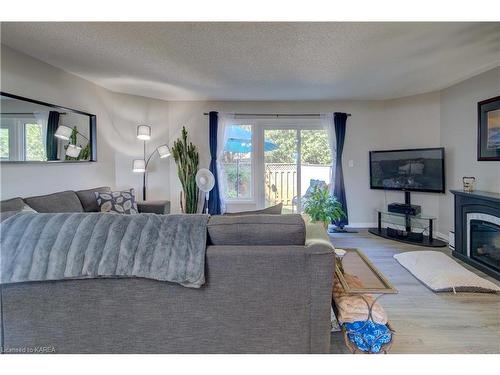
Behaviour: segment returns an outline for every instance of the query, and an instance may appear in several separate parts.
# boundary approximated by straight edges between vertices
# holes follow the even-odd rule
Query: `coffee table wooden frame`
[[[363,252],[355,248],[345,248],[344,250],[347,252],[355,252],[363,261],[368,267],[373,274],[384,284],[385,288],[351,288],[345,279],[343,273],[336,263],[335,271],[338,278],[345,292],[349,294],[396,294],[399,292],[397,290],[390,282],[373,264],[366,256]],[[353,275],[356,276],[360,275]]]

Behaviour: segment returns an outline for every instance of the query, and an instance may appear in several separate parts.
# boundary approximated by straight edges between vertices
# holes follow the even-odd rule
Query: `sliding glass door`
[[[264,182],[263,194],[264,208],[281,203],[283,204],[283,213],[301,213],[303,201],[310,195],[315,186],[328,186],[332,170],[332,161],[327,133],[319,126],[299,125],[288,125],[264,126],[259,149],[263,150],[263,168],[264,178],[260,180]]]
[[[272,206],[281,203],[283,204],[283,212],[288,213],[297,212],[297,197],[300,196],[300,187],[298,183],[298,173],[300,172],[297,163],[297,157],[299,152],[299,148],[296,129],[264,129],[264,155],[265,207]]]

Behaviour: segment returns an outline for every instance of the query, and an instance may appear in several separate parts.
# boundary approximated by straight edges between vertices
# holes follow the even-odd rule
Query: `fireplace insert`
[[[500,225],[487,221],[474,219],[470,221],[470,241],[469,256],[479,262],[500,272]]]
[[[463,261],[475,267],[500,281],[500,193],[479,191],[467,192],[452,190],[455,198],[455,237],[453,255]]]

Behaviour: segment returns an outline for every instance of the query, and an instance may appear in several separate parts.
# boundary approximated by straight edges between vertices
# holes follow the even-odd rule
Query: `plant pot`
[[[323,229],[328,230],[329,222],[330,221],[322,222],[316,220],[312,220],[312,218],[310,222],[314,224],[320,224],[325,228]]]

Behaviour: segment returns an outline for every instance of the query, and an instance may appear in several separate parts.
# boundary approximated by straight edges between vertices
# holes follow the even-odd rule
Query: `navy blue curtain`
[[[344,211],[346,215],[345,217],[333,223],[337,226],[341,228],[348,224],[348,217],[347,215],[348,211],[345,190],[342,165],[342,156],[344,143],[346,132],[347,113],[335,112],[334,115],[334,123],[336,138],[336,163],[334,187],[334,195],[342,205]]]
[[[53,135],[55,134],[59,124],[59,118],[60,114],[56,111],[50,111],[48,117],[47,125],[46,144],[46,150],[47,160],[58,160],[58,143],[57,138]]]
[[[218,125],[218,112],[212,111],[209,114],[209,146],[210,150],[211,158],[209,169],[213,174],[215,178],[215,183],[214,187],[210,193],[208,205],[208,210],[209,214],[214,215],[221,215],[221,208],[219,188],[217,169],[217,147]]]

